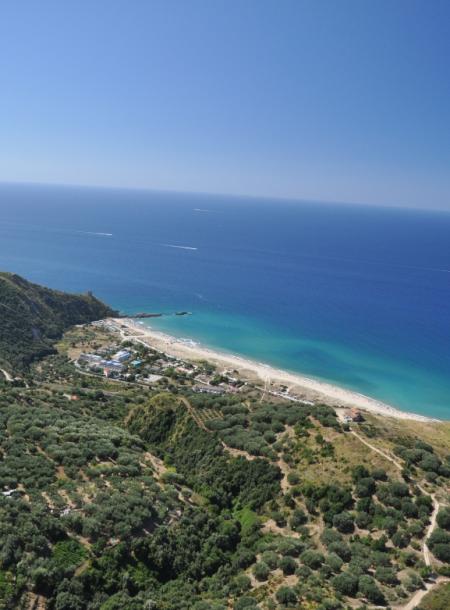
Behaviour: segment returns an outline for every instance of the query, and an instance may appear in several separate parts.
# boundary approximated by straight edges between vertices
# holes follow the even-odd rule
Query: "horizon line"
[[[364,208],[378,208],[398,210],[412,210],[430,212],[445,212],[450,213],[450,208],[434,207],[425,207],[395,204],[379,203],[367,203],[359,201],[349,201],[318,199],[312,199],[297,197],[290,197],[286,196],[222,192],[199,191],[193,190],[183,190],[142,186],[91,184],[55,182],[29,181],[16,181],[0,180],[0,185],[19,186],[34,186],[64,188],[72,188],[100,190],[123,191],[158,193],[180,195],[197,195],[203,197],[221,197],[239,199],[261,200],[268,201],[278,201],[287,203],[298,204],[304,203],[353,206]]]

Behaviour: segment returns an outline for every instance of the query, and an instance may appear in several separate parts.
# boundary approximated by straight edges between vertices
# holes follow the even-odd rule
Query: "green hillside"
[[[109,316],[116,313],[91,294],[77,295],[68,294],[31,283],[15,274],[0,272],[0,362],[4,368],[12,370],[23,369],[34,359],[52,352],[54,342],[72,325],[89,322]]]
[[[373,610],[377,608],[412,610],[411,599],[425,610],[448,610],[448,579],[450,575],[450,424],[365,416],[361,424],[343,424],[334,408],[324,404],[307,404],[269,395],[259,383],[237,378],[234,386],[209,363],[176,362],[167,355],[132,339],[121,344],[130,352],[120,378],[106,378],[103,371],[72,362],[82,353],[115,353],[122,336],[98,325],[73,326],[56,342],[66,326],[113,313],[93,297],[67,295],[33,285],[18,277],[1,274],[2,354],[9,363],[30,364],[13,383],[0,376],[0,610]],[[200,386],[194,376],[210,376],[212,383]]]

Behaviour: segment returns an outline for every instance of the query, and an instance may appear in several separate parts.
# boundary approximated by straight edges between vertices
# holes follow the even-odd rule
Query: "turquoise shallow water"
[[[373,355],[363,354],[346,346],[325,341],[283,335],[278,331],[267,326],[257,327],[254,321],[238,316],[227,316],[208,313],[199,313],[188,318],[171,316],[153,320],[146,324],[152,328],[180,337],[190,338],[211,347],[231,353],[244,355],[260,362],[268,363],[279,368],[308,375],[376,398],[399,408],[444,419],[449,417],[448,395],[440,377],[388,357],[377,358]],[[410,399],[414,395],[423,396],[426,387],[426,402]]]
[[[125,312],[190,310],[192,316],[168,316],[151,322],[154,327],[210,345],[359,391],[409,411],[450,420],[450,214],[339,205],[111,190],[52,187],[24,187],[0,185],[0,266],[52,287],[74,291],[91,291]]]

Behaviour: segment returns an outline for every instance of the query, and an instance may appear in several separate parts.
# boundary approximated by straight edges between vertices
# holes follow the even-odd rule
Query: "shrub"
[[[161,479],[165,484],[181,485],[185,484],[185,478],[181,474],[174,472],[170,471],[166,471],[161,475]]]
[[[450,544],[442,543],[436,543],[438,544],[434,544],[432,551],[436,558],[443,562],[450,563]]]
[[[289,575],[294,574],[297,566],[296,562],[292,557],[286,556],[280,560],[279,565],[280,569],[282,570],[285,575]]]
[[[418,509],[416,505],[410,500],[407,499],[402,501],[401,506],[401,511],[403,515],[407,518],[417,518],[418,516]]]
[[[297,596],[294,590],[291,587],[283,586],[277,590],[275,597],[279,604],[286,605],[291,605],[297,603]]]
[[[413,522],[408,528],[408,532],[411,536],[421,538],[424,532],[424,527],[422,523],[420,522]]]
[[[321,604],[318,606],[317,610],[341,610],[342,606],[341,602],[338,601],[340,600],[326,598],[326,599],[322,600]]]
[[[354,523],[352,515],[349,512],[345,511],[338,514],[334,515],[333,520],[333,524],[340,532],[345,533],[352,533],[354,530]]]
[[[263,562],[259,562],[254,566],[253,571],[255,578],[259,581],[266,581],[270,573],[270,570],[268,566]]]
[[[63,569],[67,569],[75,567],[82,562],[86,555],[86,551],[81,545],[81,544],[74,540],[64,540],[56,543],[53,549],[53,562],[59,567]]]
[[[244,574],[240,574],[234,578],[231,584],[231,588],[234,594],[241,594],[246,591],[248,591],[251,587],[251,581],[249,577]]]
[[[300,558],[303,563],[308,567],[315,570],[320,567],[324,560],[324,556],[320,553],[316,551],[311,550],[307,550],[301,554]]]
[[[358,512],[355,520],[357,527],[361,529],[367,529],[371,522],[371,516],[365,512]]]
[[[267,431],[263,434],[264,439],[267,443],[271,445],[272,444],[276,441],[276,437],[274,433],[273,435],[273,432]]]
[[[450,530],[450,509],[448,508],[444,508],[439,511],[439,512],[437,516],[437,522],[440,528],[444,530]]]
[[[373,578],[367,575],[364,575],[359,578],[358,586],[360,594],[364,596],[369,602],[378,605],[385,605],[385,599],[383,594],[376,584]]]
[[[270,516],[275,522],[278,527],[284,527],[286,524],[286,519],[284,515],[279,511],[273,511]]]
[[[259,610],[259,606],[254,598],[248,596],[244,596],[235,602],[233,606],[233,610]]]
[[[321,536],[321,541],[327,546],[334,542],[340,542],[344,539],[343,538],[340,533],[339,534],[336,530],[329,528],[325,528]]]
[[[250,566],[255,560],[255,553],[247,548],[240,548],[237,552],[233,562],[237,567],[242,568],[246,568]]]
[[[374,551],[383,553],[386,552],[386,543],[388,542],[388,538],[384,535],[383,534],[380,538],[373,540],[372,541],[372,547]]]
[[[353,575],[361,576],[369,571],[372,562],[369,558],[358,556],[353,557],[349,564],[348,569]]]
[[[375,481],[372,477],[365,477],[358,480],[356,484],[356,490],[355,488],[356,494],[360,497],[368,497],[372,496],[375,492],[376,488]]]
[[[283,538],[279,540],[277,547],[278,552],[284,556],[286,555],[294,557],[298,557],[303,550],[304,550],[305,546],[302,542],[296,539],[292,538]]]
[[[398,581],[395,571],[391,567],[378,566],[375,572],[375,576],[376,580],[377,580],[383,584],[388,585],[397,585]]]
[[[267,551],[263,553],[261,558],[264,563],[272,570],[276,569],[278,567],[279,559],[278,561],[278,556],[275,552],[271,551]]]
[[[352,478],[354,482],[358,482],[358,481],[367,477],[369,477],[370,473],[364,465],[359,464],[352,469]]]
[[[387,475],[385,470],[381,468],[377,468],[372,471],[372,477],[377,480],[386,481],[387,479]]]
[[[289,522],[290,527],[294,530],[296,530],[307,522],[307,517],[304,511],[298,508],[296,508],[293,512],[292,516]]]
[[[426,471],[437,473],[441,464],[440,460],[436,456],[432,454],[426,454],[423,459],[418,463],[419,467]]]
[[[416,500],[416,505],[421,508],[423,508],[422,507],[426,509],[427,514],[431,514],[433,506],[433,502],[431,497],[427,495],[419,495]]]
[[[298,473],[294,471],[290,471],[287,476],[287,479],[290,485],[296,485],[300,483],[300,477]]]
[[[328,546],[328,550],[333,553],[336,553],[343,561],[347,563],[351,560],[352,554],[350,549],[347,544],[340,542],[333,542]]]
[[[343,564],[343,560],[335,553],[331,553],[326,559],[326,563],[330,566],[331,570],[336,573],[340,571]]]
[[[388,485],[388,488],[390,492],[390,494],[396,497],[400,497],[401,498],[409,496],[409,488],[407,484],[401,482],[395,481]]]
[[[406,589],[410,592],[413,592],[423,587],[423,582],[419,575],[418,575],[414,572],[409,572],[408,575],[405,585]]]
[[[391,538],[396,532],[398,527],[397,520],[391,517],[387,517],[383,520],[382,525],[383,528]]]
[[[305,581],[312,575],[312,571],[310,568],[305,565],[301,565],[297,568],[296,573],[297,577],[298,576],[300,580]]]
[[[407,532],[403,531],[397,531],[391,538],[392,542],[396,547],[401,548],[405,548],[409,545],[410,541],[410,537]]]
[[[336,591],[343,595],[354,597],[357,594],[359,582],[357,577],[350,573],[346,572],[335,576],[332,580],[332,584]]]

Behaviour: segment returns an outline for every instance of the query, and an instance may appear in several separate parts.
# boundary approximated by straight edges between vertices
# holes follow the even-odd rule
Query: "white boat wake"
[[[162,244],[162,246],[167,247],[179,249],[195,251],[199,249],[196,247],[187,246],[171,244]]]
[[[76,231],[77,233],[91,235],[106,237],[111,237],[114,235],[111,233],[101,232],[83,231]]]

